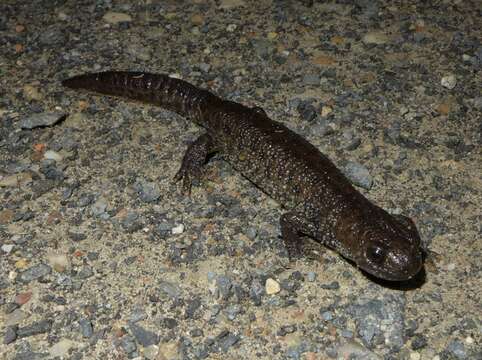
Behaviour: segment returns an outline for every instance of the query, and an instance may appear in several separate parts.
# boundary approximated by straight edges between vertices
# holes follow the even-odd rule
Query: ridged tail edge
[[[195,121],[202,122],[203,115],[209,103],[221,100],[209,91],[200,89],[183,80],[172,78],[164,74],[155,74],[143,72],[117,71],[108,71],[106,72],[92,73],[75,76],[62,81],[63,86],[73,89],[82,89],[102,94],[127,98],[157,105],[185,116],[193,117]]]

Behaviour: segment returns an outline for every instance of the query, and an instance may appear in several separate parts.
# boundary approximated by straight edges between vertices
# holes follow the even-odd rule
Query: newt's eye
[[[373,263],[380,264],[385,260],[386,256],[385,250],[381,247],[377,245],[371,245],[367,250],[366,255]]]

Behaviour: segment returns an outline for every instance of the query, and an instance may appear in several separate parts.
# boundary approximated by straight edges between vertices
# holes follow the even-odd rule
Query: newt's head
[[[370,274],[382,279],[394,281],[401,281],[408,280],[416,275],[422,269],[422,251],[420,238],[417,230],[412,220],[403,216],[392,216],[386,213],[382,217],[374,217],[381,221],[364,221],[356,224],[350,233],[344,232],[349,237],[344,239],[348,241],[344,245],[351,249],[352,260],[363,270]]]

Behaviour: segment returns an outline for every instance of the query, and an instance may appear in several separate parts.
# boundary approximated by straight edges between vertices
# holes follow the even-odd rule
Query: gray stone
[[[147,317],[147,315],[145,309],[141,308],[136,308],[131,312],[129,320],[131,323],[135,323],[139,321],[145,320]]]
[[[216,288],[218,292],[220,298],[227,300],[231,294],[232,284],[231,280],[228,277],[221,275],[217,277],[216,282]]]
[[[240,312],[241,310],[240,306],[236,304],[235,304],[227,307],[225,311],[227,318],[232,321],[235,319]]]
[[[179,298],[181,294],[181,292],[179,288],[176,284],[169,282],[164,281],[159,284],[160,288],[160,290],[170,297],[170,298],[175,299]]]
[[[93,333],[93,328],[92,324],[90,320],[84,318],[79,321],[79,323],[82,335],[86,338],[88,338],[92,337]]]
[[[357,331],[359,336],[367,348],[372,348],[379,344],[390,344],[390,348],[396,352],[404,345],[403,333],[405,328],[404,317],[404,308],[405,300],[403,295],[385,295],[378,299],[360,299],[359,303],[349,306],[346,311],[348,316],[354,319],[357,326]]]
[[[7,327],[4,335],[4,339],[3,343],[6,345],[7,345],[13,342],[17,339],[17,335],[14,327],[8,326],[10,327]]]
[[[95,203],[91,205],[91,210],[93,215],[96,216],[100,216],[105,213],[106,210],[108,205],[106,200],[104,198],[100,197]]]
[[[189,301],[185,311],[185,314],[186,318],[190,319],[194,318],[194,316],[196,312],[200,307],[201,306],[201,302],[200,299],[196,298]]]
[[[128,335],[125,335],[120,341],[120,345],[124,351],[128,354],[130,354],[136,351],[137,350],[137,346],[136,345],[135,340],[132,336]]]
[[[18,338],[22,338],[48,332],[50,331],[52,325],[52,321],[50,320],[41,320],[43,321],[36,322],[30,325],[18,329],[16,333]]]
[[[227,331],[224,331],[216,337],[216,340],[217,344],[221,350],[221,351],[226,352],[227,352],[229,348],[236,344],[240,339],[240,337]]]
[[[262,297],[265,293],[265,289],[259,279],[254,279],[252,283],[249,291],[250,297],[253,301],[256,306],[257,306],[261,305],[261,301]]]
[[[333,318],[333,313],[330,311],[326,311],[321,314],[323,319],[326,321],[331,321]]]
[[[360,164],[355,162],[349,162],[344,168],[344,174],[348,177],[350,181],[356,185],[366,189],[370,189],[373,184],[373,180],[367,168]]]
[[[467,355],[466,351],[465,346],[460,340],[453,340],[448,344],[447,349],[450,353],[454,355],[457,359],[467,359]]]
[[[17,279],[22,282],[27,283],[28,283],[34,280],[38,279],[51,273],[52,270],[51,267],[45,264],[39,264],[30,268],[19,274]]]
[[[352,339],[354,335],[353,331],[349,330],[344,329],[346,330],[342,330],[341,335],[342,337]]]
[[[30,350],[26,350],[28,351],[20,351],[15,354],[14,360],[40,360],[45,358],[49,355],[46,353],[34,352]]]
[[[159,342],[159,336],[153,332],[145,329],[142,327],[136,324],[130,324],[130,329],[133,336],[134,336],[138,343],[145,347],[152,345],[157,345]]]
[[[91,277],[94,275],[94,271],[93,271],[92,267],[88,266],[84,266],[78,274],[78,277],[81,279],[86,279]]]
[[[51,126],[62,120],[65,116],[65,113],[59,112],[43,112],[45,113],[34,114],[28,117],[21,120],[19,124],[22,129],[33,129],[39,127],[44,127]]]
[[[340,288],[339,282],[335,281],[330,282],[332,283],[325,284],[321,284],[320,287],[324,289],[332,290],[336,290]]]
[[[158,184],[153,182],[148,182],[142,179],[138,179],[134,186],[135,191],[137,192],[141,200],[148,203],[157,201],[160,197],[161,193]]]

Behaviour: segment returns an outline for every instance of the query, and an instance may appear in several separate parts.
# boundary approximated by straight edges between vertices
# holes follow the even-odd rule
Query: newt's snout
[[[371,244],[366,250],[365,256],[360,259],[357,263],[360,268],[373,275],[387,280],[398,281],[408,280],[416,275],[422,269],[422,253],[419,244],[410,244],[405,241],[401,242],[399,248],[392,245],[399,242],[392,240],[389,247],[383,244]]]

